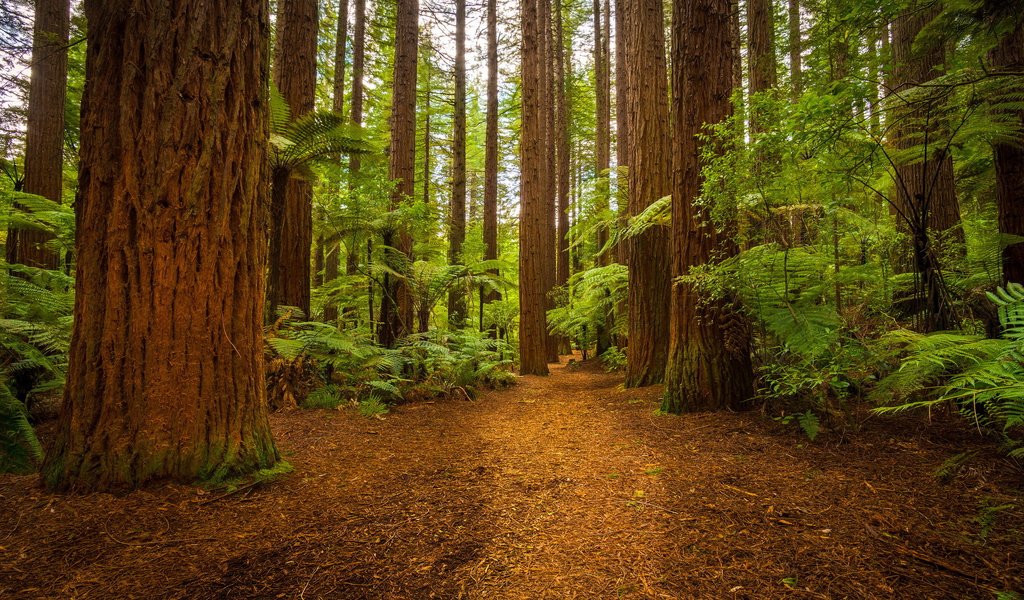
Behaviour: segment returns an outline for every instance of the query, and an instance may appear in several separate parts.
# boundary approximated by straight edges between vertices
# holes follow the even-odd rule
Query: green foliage
[[[626,331],[626,318],[616,310],[626,300],[628,285],[628,272],[626,266],[614,263],[607,266],[594,268],[575,274],[569,279],[568,286],[558,298],[558,306],[547,313],[548,327],[552,334],[563,336],[575,340],[581,348],[588,348],[595,342],[598,328],[612,324],[609,333],[615,335],[624,335]]]
[[[1013,283],[989,296],[998,305],[1002,335],[997,339],[951,332],[924,335],[902,330],[882,338],[885,346],[900,363],[899,369],[882,380],[871,396],[876,402],[890,404],[876,409],[880,413],[891,413],[931,407],[948,402],[953,404],[980,429],[989,429],[999,432],[1013,443],[1019,443],[1018,435],[1024,426],[1024,287]],[[1017,447],[1010,452],[1011,456],[1024,457],[1024,448]]]
[[[600,359],[606,372],[616,372],[625,370],[627,362],[627,357],[625,351],[616,346],[613,346],[600,355]]]
[[[12,396],[6,384],[0,384],[0,473],[10,472],[19,473],[30,472],[42,460],[43,451],[29,422],[25,405]]]
[[[273,167],[287,170],[303,176],[312,177],[311,165],[318,162],[337,161],[341,154],[366,153],[372,151],[372,146],[366,142],[364,134],[341,115],[328,111],[314,111],[292,120],[290,108],[276,87],[272,86],[270,103],[271,121],[271,163]]]
[[[803,432],[812,443],[821,431],[821,424],[817,415],[811,411],[783,416],[776,419],[784,425],[796,424]]]

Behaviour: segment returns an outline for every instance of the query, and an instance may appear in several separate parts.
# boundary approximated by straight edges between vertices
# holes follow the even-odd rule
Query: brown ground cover
[[[296,472],[269,483],[226,494],[172,484],[124,495],[93,494],[64,497],[43,493],[34,477],[0,477],[0,597],[7,598],[920,598],[994,598],[999,591],[1024,591],[1024,496],[1021,473],[960,427],[923,423],[920,418],[869,420],[857,434],[808,440],[756,413],[656,416],[658,390],[621,390],[621,378],[592,368],[561,368],[547,378],[527,377],[511,390],[485,393],[475,402],[457,399],[400,406],[383,420],[367,420],[350,411],[297,411],[272,417],[276,440]],[[966,449],[979,450],[976,458],[948,482],[933,475],[947,458]]]

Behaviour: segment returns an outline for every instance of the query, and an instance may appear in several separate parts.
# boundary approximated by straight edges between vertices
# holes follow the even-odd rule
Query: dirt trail
[[[273,417],[275,436],[296,472],[272,483],[225,496],[174,485],[118,497],[102,494],[65,498],[44,494],[30,477],[0,477],[0,597],[170,598],[887,598],[993,597],[995,591],[1024,590],[1024,504],[1019,475],[986,456],[944,485],[931,474],[949,456],[977,442],[940,426],[921,427],[919,421],[875,423],[848,439],[811,443],[756,414],[656,416],[658,389],[622,391],[620,377],[595,370],[558,367],[549,378],[526,377],[512,390],[485,393],[477,401],[451,400],[403,406],[381,421],[363,419],[350,411],[302,411]]]

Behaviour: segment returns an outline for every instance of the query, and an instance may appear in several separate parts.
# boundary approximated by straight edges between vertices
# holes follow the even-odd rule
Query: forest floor
[[[474,402],[456,399],[399,406],[382,420],[368,420],[351,411],[299,411],[271,416],[276,440],[295,473],[229,494],[170,484],[121,496],[95,494],[64,497],[44,493],[34,477],[0,477],[0,598],[581,598],[993,598],[1002,591],[1024,592],[1024,476],[963,428],[916,418],[868,420],[855,434],[822,436],[815,443],[759,414],[656,415],[658,389],[622,390],[620,377],[589,366],[556,367],[549,378],[525,377],[511,390],[487,392]],[[944,483],[934,473],[952,454],[977,449],[976,459]]]

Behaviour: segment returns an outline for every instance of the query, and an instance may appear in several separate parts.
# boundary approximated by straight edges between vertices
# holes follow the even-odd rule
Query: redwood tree
[[[719,232],[709,214],[696,205],[702,183],[701,170],[702,143],[698,136],[705,133],[704,125],[720,123],[730,115],[732,108],[734,45],[739,42],[733,37],[730,19],[730,0],[674,0],[672,31],[673,71],[673,144],[672,273],[674,278],[688,274],[690,268],[737,254],[738,248],[733,240],[734,224]],[[738,311],[727,302],[702,297],[699,289],[687,282],[673,285],[669,353],[663,409],[674,412],[735,408],[754,393],[748,328]]]
[[[628,80],[626,76],[626,53],[624,36],[625,22],[625,0],[615,0],[615,91],[616,113],[616,158],[617,168],[627,167],[629,163],[628,136]],[[628,204],[628,177],[619,171],[616,178],[617,195],[619,202],[618,211],[621,226],[623,226],[628,210],[624,204]],[[620,242],[617,246],[615,259],[621,264],[628,264],[628,254],[629,244]]]
[[[267,60],[268,8],[265,0],[218,3],[188,0],[155,5],[137,0],[116,3],[88,0],[84,4],[89,26],[78,196],[76,202],[76,284],[74,324],[67,383],[57,432],[43,467],[44,482],[52,489],[105,489],[139,485],[154,479],[221,478],[270,467],[278,460],[267,420],[261,319],[265,279],[268,160]]]
[[[349,6],[349,0],[340,0],[337,24],[337,34],[334,64],[335,69],[333,87],[332,110],[341,115],[344,110],[344,100],[346,56]],[[340,243],[336,235],[322,241],[324,261],[324,269],[323,280],[329,282],[337,278],[339,274],[339,258]],[[337,306],[332,302],[328,302],[324,308],[324,322],[333,323],[337,321],[338,315]]]
[[[545,167],[548,158],[546,130],[545,95],[547,88],[544,81],[546,74],[544,47],[545,33],[542,20],[542,4],[547,0],[521,0],[522,48],[522,85],[521,94],[522,110],[520,148],[521,180],[519,270],[520,278],[520,329],[519,333],[520,369],[523,374],[547,375],[548,335],[546,324],[547,290],[546,263],[554,258],[546,251],[551,248],[547,231],[552,216]]]
[[[671,189],[668,136],[669,119],[663,12],[661,0],[635,0],[626,6],[625,29],[629,142],[629,214],[634,217],[656,200],[669,194]],[[654,227],[632,239],[629,255],[629,348],[626,372],[626,385],[633,388],[662,382],[667,357],[668,339],[664,334],[669,328],[670,272],[666,267],[669,260],[669,238],[662,228]]]
[[[1024,147],[1004,142],[995,145],[994,153],[997,183],[997,198],[1000,233],[1024,237]],[[993,66],[999,69],[1020,71],[1024,66],[1024,23],[1019,23],[1016,27],[992,52],[991,59]],[[1024,283],[1024,243],[1015,243],[1005,248],[1003,252],[1003,282]],[[1019,112],[1017,117],[1024,126],[1024,112]]]
[[[389,177],[395,184],[391,197],[391,210],[396,211],[414,192],[415,149],[416,143],[416,92],[418,41],[418,0],[397,0],[396,28],[389,161]],[[379,343],[389,347],[408,333],[413,325],[413,304],[407,283],[402,279],[385,273],[380,309]],[[407,228],[394,222],[383,234],[387,265],[396,272],[406,271],[411,260],[412,240]]]
[[[449,264],[463,264],[462,250],[466,233],[466,69],[465,54],[466,0],[456,0],[456,46],[453,149],[452,191],[449,215],[449,245],[448,260]],[[466,318],[466,300],[464,289],[457,285],[450,290],[448,301],[448,318],[450,327],[459,328],[464,326]]]
[[[778,67],[775,55],[773,12],[772,0],[747,0],[747,18],[749,69],[749,90],[751,94],[766,92],[777,85],[778,78],[777,71]],[[761,118],[757,111],[752,109],[750,113],[751,129],[755,131],[762,131],[768,126],[759,122]]]
[[[67,74],[67,44],[69,28],[69,0],[37,0],[35,4],[33,39],[32,72],[30,81],[24,166],[24,192],[45,197],[58,203],[62,200],[63,173],[64,114]],[[11,227],[6,245],[7,262],[55,270],[59,265],[59,255],[45,245],[51,237],[44,232]]]
[[[312,245],[312,186],[309,181],[293,177],[287,169],[277,169],[272,178],[269,272],[267,284],[267,319],[273,321],[278,305],[296,306],[308,316],[310,307],[310,256]],[[280,0],[276,17],[276,36],[274,66],[274,82],[290,108],[293,119],[314,110],[315,94],[318,15],[318,0]]]
[[[943,281],[938,257],[941,240],[963,240],[963,233],[960,227],[960,212],[955,187],[952,158],[949,149],[941,142],[940,125],[934,118],[935,107],[928,102],[900,102],[909,88],[925,83],[942,74],[945,61],[945,50],[941,42],[918,37],[922,30],[942,11],[939,3],[925,5],[915,2],[901,13],[894,24],[892,45],[894,90],[893,95],[898,103],[894,118],[898,120],[893,131],[895,146],[904,150],[916,147],[921,148],[921,160],[898,165],[896,169],[896,199],[894,203],[898,226],[912,238],[909,267],[919,275],[915,283],[917,296],[922,305],[924,318],[919,327],[925,330],[943,330],[955,326],[956,319]]]
[[[483,223],[484,259],[488,261],[498,259],[498,221],[497,217],[498,201],[498,67],[497,0],[487,0],[487,64],[488,74],[487,83],[485,153],[485,169]],[[497,291],[485,292],[481,291],[481,311],[484,304],[500,299],[500,295]],[[483,327],[483,315],[481,314],[481,327]],[[491,272],[496,275],[496,271]]]

